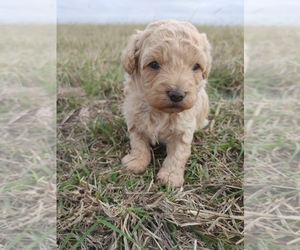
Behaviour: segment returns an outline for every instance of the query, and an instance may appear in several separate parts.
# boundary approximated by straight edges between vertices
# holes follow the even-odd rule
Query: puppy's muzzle
[[[167,94],[171,101],[177,103],[182,101],[183,100],[185,96],[185,92],[184,92],[180,90],[170,90],[172,91],[167,91]]]

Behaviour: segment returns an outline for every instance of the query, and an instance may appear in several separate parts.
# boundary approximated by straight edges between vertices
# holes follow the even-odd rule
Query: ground
[[[0,108],[1,112],[0,119],[0,205],[1,209],[0,216],[0,249],[54,249],[56,245],[56,161],[55,157],[56,141],[56,123],[55,119],[56,115],[55,105],[56,93],[56,46],[56,25],[0,25],[0,30],[3,35],[0,40],[0,65],[1,69],[0,76]]]
[[[212,45],[213,67],[208,86],[211,107],[209,127],[195,133],[192,148],[192,154],[188,161],[184,187],[177,189],[158,184],[154,178],[162,162],[165,152],[163,147],[153,148],[152,161],[145,174],[137,176],[125,173],[121,169],[121,159],[129,150],[129,140],[126,125],[121,112],[123,79],[124,72],[120,64],[120,55],[126,44],[129,36],[138,28],[144,29],[145,25],[59,25],[57,31],[58,40],[57,51],[57,72],[58,88],[57,111],[57,133],[58,234],[57,238],[60,249],[208,249],[243,249],[243,243],[243,64],[243,27],[207,26],[198,27],[199,31],[206,32]]]
[[[300,236],[299,232],[300,222],[300,185],[300,149],[299,144],[300,136],[299,101],[300,87],[299,83],[300,65],[300,59],[297,46],[300,35],[298,27],[286,26],[265,27],[245,26],[245,41],[247,45],[247,51],[249,58],[249,65],[245,77],[245,174],[244,178],[245,198],[245,245],[250,249],[299,249]]]
[[[119,58],[128,36],[135,29],[145,25],[58,26],[56,35],[56,26],[38,25],[1,25],[0,54],[0,106],[1,110],[0,123],[0,193],[0,249],[54,249],[58,245],[60,249],[276,249],[299,249],[300,206],[299,199],[300,168],[299,83],[300,61],[298,44],[300,34],[298,27],[245,27],[243,37],[243,27],[230,27],[198,26],[199,30],[206,32],[213,45],[213,69],[209,81],[208,90],[211,104],[210,125],[195,134],[191,156],[187,164],[186,185],[181,189],[173,189],[156,183],[154,179],[165,153],[163,148],[153,148],[153,160],[146,173],[140,177],[124,173],[120,170],[120,160],[129,149],[127,129],[121,114],[123,72]],[[243,40],[247,43],[249,62],[243,86]],[[56,132],[55,105],[57,93],[57,128]],[[56,80],[59,86],[56,94]],[[56,223],[56,207],[58,219]]]

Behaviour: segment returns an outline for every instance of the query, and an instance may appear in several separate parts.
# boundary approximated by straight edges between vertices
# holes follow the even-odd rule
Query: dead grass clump
[[[228,183],[220,187],[214,186],[219,192],[213,195],[202,193],[207,188],[211,188],[212,184],[203,184],[203,187],[189,185],[182,189],[161,191],[153,182],[149,184],[139,184],[134,189],[127,185],[119,187],[112,183],[103,186],[97,182],[104,178],[92,172],[89,180],[82,179],[80,184],[72,190],[63,193],[60,198],[69,209],[60,211],[58,227],[65,233],[58,238],[59,243],[69,248],[75,244],[84,244],[89,247],[97,246],[96,249],[116,249],[120,245],[127,249],[167,249],[180,246],[183,250],[195,245],[199,248],[208,247],[217,247],[218,237],[217,231],[221,231],[224,236],[220,238],[221,245],[236,243],[242,234],[243,227],[242,223],[242,208],[237,205],[240,198],[238,195],[223,202],[222,207],[204,205],[216,199],[218,195],[231,194],[241,189]],[[93,229],[93,233],[87,235],[83,242],[78,241],[79,235],[83,234],[96,223],[97,227]],[[130,179],[120,173],[119,181],[124,182],[123,178],[129,183]],[[85,224],[84,228],[73,226]],[[100,175],[108,175],[112,173],[103,173]]]

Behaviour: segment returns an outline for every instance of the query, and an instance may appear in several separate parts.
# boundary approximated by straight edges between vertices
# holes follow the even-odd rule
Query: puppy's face
[[[210,70],[211,60],[209,52],[210,47],[205,34],[199,34],[195,27],[188,23],[182,23],[175,21],[160,21],[149,25],[143,32],[139,32],[131,38],[131,41],[125,50],[122,59],[123,67],[129,75],[133,75],[149,104],[154,108],[167,113],[171,113],[180,112],[191,108],[195,105],[197,98],[197,93],[202,80],[207,78]]]

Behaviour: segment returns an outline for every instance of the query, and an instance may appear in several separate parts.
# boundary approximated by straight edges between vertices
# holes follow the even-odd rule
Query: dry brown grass
[[[55,153],[55,109],[54,105],[55,97],[55,27],[47,26],[21,25],[0,26],[1,34],[5,34],[0,39],[1,54],[0,59],[1,70],[0,75],[1,84],[0,91],[0,107],[1,111],[0,122],[0,162],[1,166],[0,175],[0,202],[1,206],[0,225],[0,249],[45,249],[54,248],[56,244],[56,215],[55,210],[56,206]]]
[[[298,51],[299,27],[245,27],[245,40],[248,44],[249,50],[249,69],[245,78],[245,153],[245,229],[246,248],[251,249],[299,249],[300,237],[300,198],[299,194],[300,186],[300,144],[299,107],[300,87],[299,83],[300,65]]]

